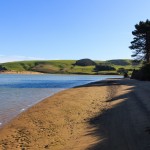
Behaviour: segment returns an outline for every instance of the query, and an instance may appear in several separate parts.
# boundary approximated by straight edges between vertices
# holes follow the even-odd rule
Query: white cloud
[[[43,58],[36,57],[24,56],[14,55],[10,56],[2,55],[0,53],[0,63],[8,62],[17,61],[30,60],[46,60]]]

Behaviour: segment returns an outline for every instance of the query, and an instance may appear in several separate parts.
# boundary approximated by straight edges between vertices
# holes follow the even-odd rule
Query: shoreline
[[[31,71],[1,71],[0,74],[45,74],[43,73]]]
[[[100,75],[108,75],[109,76],[113,75],[116,76],[114,75],[119,76],[123,76],[120,74],[116,74],[118,73],[114,74],[109,73],[103,74],[105,73],[100,74],[94,73],[96,74],[81,73],[64,73],[60,72],[56,73],[58,72],[52,73],[47,73],[41,72],[27,71],[0,71],[0,74],[56,74],[71,75],[95,75],[93,76]]]
[[[40,103],[45,100],[45,99],[50,98],[56,94],[60,92],[62,92],[66,90],[67,90],[69,89],[64,89],[59,91],[55,93],[54,93],[51,95],[50,95],[38,100],[39,101],[32,104],[25,106],[27,107],[22,107],[19,112],[21,113],[19,113],[14,117],[9,120],[8,120],[3,124],[1,121],[0,124],[0,130],[4,127],[10,123],[15,119],[17,118],[23,113],[27,111],[29,110],[27,109],[30,109],[39,103]]]
[[[94,82],[65,90],[57,93],[52,96],[47,98],[33,106],[24,112],[0,129],[0,149],[14,149],[18,150],[23,149],[25,150],[30,149],[36,149],[41,150],[45,149],[58,150],[83,150],[87,149],[91,150],[95,149],[108,150],[115,150],[117,148],[113,146],[117,144],[118,149],[128,149],[129,147],[135,150],[148,146],[150,138],[150,134],[143,132],[150,122],[148,115],[143,112],[150,110],[149,93],[150,93],[143,89],[149,89],[150,83],[126,79],[109,79],[101,81]]]
[[[26,129],[27,134],[30,127],[33,131],[34,127],[36,132],[37,131],[43,130],[42,131],[46,130],[40,126],[41,119],[45,116],[41,117],[43,111],[48,111],[47,113],[50,111],[50,114],[53,114],[48,120],[52,126],[50,125],[51,130],[57,130],[55,126],[60,125],[63,129],[65,125],[68,129],[66,129],[62,132],[68,132],[67,136],[63,133],[66,137],[65,137],[58,142],[56,139],[57,138],[62,136],[59,133],[58,136],[53,133],[51,134],[52,138],[51,143],[48,147],[53,150],[62,149],[67,146],[68,147],[65,143],[69,136],[70,137],[74,139],[73,135],[74,136],[77,136],[74,130],[75,130],[77,125],[82,126],[87,126],[84,122],[88,119],[91,112],[88,110],[84,110],[84,114],[82,111],[82,108],[78,111],[78,109],[77,107],[81,106],[80,101],[76,107],[75,102],[70,102],[71,107],[73,108],[73,112],[72,112],[71,108],[68,107],[68,104],[70,97],[69,95],[76,95],[79,91],[79,96],[81,99],[82,91],[81,91],[84,86],[88,88],[90,85],[97,84],[106,84],[104,83],[108,81],[106,80],[100,80],[102,81],[93,82],[64,90],[57,93],[39,102],[18,115],[9,122],[0,127],[0,148],[4,148],[6,147],[11,150],[15,144],[14,148],[18,149],[23,146],[23,147],[27,148],[29,147],[42,150],[42,149],[46,147],[42,144],[45,144],[45,141],[40,144],[41,145],[34,144],[30,146],[26,146],[28,142],[23,140],[25,143],[24,147],[21,143],[17,143],[19,139],[22,141],[21,139],[24,138],[22,135],[26,133],[22,133],[21,138],[19,134],[17,139],[11,138],[16,135],[16,132],[25,132],[21,130],[24,129],[22,130]],[[60,117],[62,112],[60,113],[58,109],[59,109],[60,106],[61,110],[63,108],[63,113],[65,112],[62,117]],[[69,92],[69,94],[67,97],[67,104],[65,101],[61,100],[62,98],[66,98],[67,93]],[[88,108],[89,109],[90,109],[90,104],[93,103],[93,99],[91,102],[87,102]],[[50,102],[50,104],[49,108],[54,110],[49,110],[45,108]],[[75,114],[76,121],[75,126],[73,119]],[[83,129],[80,127],[78,127],[82,129],[80,129],[78,134],[81,134]],[[104,98],[106,95],[106,89],[103,89],[104,93]],[[62,121],[63,125],[61,125],[61,123],[58,119],[58,118]],[[56,122],[56,125],[53,125],[52,121]],[[36,133],[36,137],[34,134],[33,137],[36,138],[38,133]],[[82,101],[82,106],[83,108],[84,107],[84,103]],[[69,116],[71,112],[74,116]],[[62,108],[61,104],[65,103]],[[59,115],[54,116],[54,114],[59,114]],[[77,118],[81,115],[82,114],[81,118]],[[52,132],[59,132],[57,131],[49,131]],[[73,96],[74,98],[72,99],[77,99],[75,98],[77,97]],[[96,113],[94,109],[94,111],[92,114]],[[5,138],[6,136],[8,139],[7,141]],[[26,124],[27,121],[30,124]],[[3,144],[3,140],[8,142],[4,142]],[[37,119],[32,119],[35,117]],[[45,123],[47,127],[47,123],[45,122]],[[43,105],[43,109],[41,108]],[[76,113],[76,109],[78,112]],[[60,128],[59,126],[59,130],[61,130]],[[24,136],[28,136],[30,135],[26,135]],[[76,90],[77,87],[77,92]],[[52,143],[54,142],[55,144]]]
[[[20,105],[20,104],[19,100],[16,106],[18,107],[13,107],[15,106],[11,107],[12,108],[14,108],[9,110],[16,110],[14,111],[9,111],[8,107],[7,109],[1,109],[0,115],[1,113],[0,120],[1,118],[0,123],[0,128],[1,128],[6,124],[11,121],[11,120],[17,116],[21,113],[25,111],[29,108],[33,106],[33,102],[34,104],[34,105],[48,97],[51,96],[51,95],[52,94],[48,93],[46,97],[45,96],[39,99],[38,99],[35,101],[32,101],[32,99],[33,98],[33,100],[35,99],[34,96],[32,96],[31,100],[32,102],[32,106],[30,102],[26,103],[24,104],[26,105]],[[15,101],[16,97],[15,95],[15,94],[11,96],[13,97],[8,97],[8,98],[10,101],[11,99],[10,104],[11,102],[14,98]],[[60,88],[59,91],[57,89],[55,90],[51,90],[50,92],[53,91],[52,93],[55,94],[57,93],[62,90]],[[37,91],[38,92],[36,89],[34,91],[28,93],[30,93],[29,95],[31,95],[34,95],[32,93],[34,92],[35,95]],[[11,91],[10,93],[8,92],[4,95],[8,96],[6,95],[11,95]],[[29,99],[28,94],[25,99],[28,101],[28,99]],[[21,91],[20,91],[19,93],[25,93]],[[5,119],[5,114],[7,114],[6,118]],[[97,77],[95,77],[100,80],[98,76],[98,78]],[[88,81],[89,83],[93,81]],[[77,84],[81,84],[80,82]],[[108,75],[107,78],[109,77]],[[93,82],[95,82],[94,80]],[[75,86],[74,84],[73,86]],[[21,106],[19,107],[17,106]],[[37,94],[38,96],[38,93]]]
[[[85,84],[77,86],[76,86],[69,88],[61,90],[51,95],[44,98],[43,98],[36,103],[31,105],[32,106],[28,106],[25,108],[20,109],[20,113],[16,115],[16,116],[9,120],[5,123],[4,124],[0,122],[0,130],[4,127],[10,123],[15,119],[19,117],[20,117],[21,114],[27,111],[29,110],[27,109],[33,109],[31,108],[40,103],[41,103],[47,99],[49,99],[53,96],[55,96],[55,95],[60,93],[61,92],[75,88],[81,87],[84,86],[89,86],[94,83],[97,83],[104,82],[108,79],[104,79],[106,80],[95,81]]]

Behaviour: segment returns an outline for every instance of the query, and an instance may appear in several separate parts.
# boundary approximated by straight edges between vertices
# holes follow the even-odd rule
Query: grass
[[[31,71],[47,73],[55,73],[72,74],[97,74],[97,73],[93,71],[93,70],[95,66],[76,66],[72,65],[77,61],[75,60],[41,60],[39,61],[24,61],[12,62],[4,63],[0,64],[1,66],[6,68],[9,71]],[[117,71],[119,68],[123,68],[129,70],[129,74],[131,74],[132,71],[130,70],[136,69],[137,69],[141,66],[140,65],[134,66],[132,66],[132,61],[130,60],[124,60],[119,59],[121,60],[116,61],[118,60],[99,61],[95,61],[97,64],[102,63],[107,63],[114,67],[117,70],[113,71],[99,71],[98,74],[118,74]]]

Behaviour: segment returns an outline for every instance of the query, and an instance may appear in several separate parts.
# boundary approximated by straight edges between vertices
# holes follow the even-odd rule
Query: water
[[[109,76],[103,75],[105,76],[84,75],[32,75],[24,75],[18,74],[20,75],[15,75],[7,74],[9,75],[0,74],[0,126],[4,125],[6,123],[23,111],[42,100],[43,99],[56,93],[59,91],[79,85],[85,84],[91,82],[101,80],[108,78],[117,78],[120,76]]]

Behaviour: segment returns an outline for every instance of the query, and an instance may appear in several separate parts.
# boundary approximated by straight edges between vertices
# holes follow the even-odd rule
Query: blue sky
[[[0,62],[20,60],[49,59],[77,59],[88,58],[96,60],[121,59],[130,59],[132,53],[129,47],[133,37],[131,33],[134,29],[134,25],[140,21],[145,21],[146,19],[150,19],[150,15],[149,11],[150,1],[148,0],[143,1],[139,0],[126,0],[124,1],[118,0],[57,0],[0,0]]]

